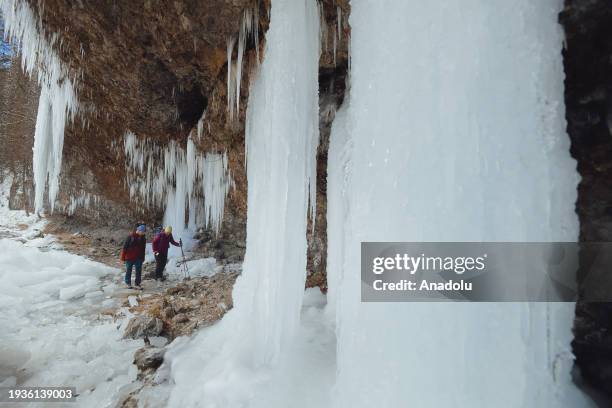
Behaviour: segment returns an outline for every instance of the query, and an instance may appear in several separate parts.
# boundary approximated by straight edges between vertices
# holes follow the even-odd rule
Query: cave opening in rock
[[[178,116],[178,118],[183,128],[188,129],[194,128],[201,117],[208,104],[208,100],[203,91],[200,85],[196,83],[189,89],[184,89],[181,91],[177,91],[176,96],[176,101]]]

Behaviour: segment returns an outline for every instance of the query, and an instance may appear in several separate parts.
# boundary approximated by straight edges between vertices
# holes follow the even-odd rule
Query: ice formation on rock
[[[64,128],[67,121],[72,120],[77,112],[78,104],[75,89],[76,78],[71,78],[59,59],[55,50],[57,46],[57,35],[48,35],[42,28],[42,23],[34,14],[27,2],[22,0],[1,0],[0,5],[5,25],[5,37],[20,47],[23,69],[31,75],[36,72],[41,89],[35,132],[33,155],[33,166],[35,190],[35,208],[37,212],[43,208],[45,188],[48,182],[48,203],[52,212],[59,189],[59,176],[61,171],[64,134]]]
[[[148,140],[141,140],[129,130],[124,137],[124,151],[126,159],[126,179],[131,199],[148,207],[165,208],[164,223],[175,227],[175,236],[180,237],[186,227],[193,228],[198,225],[210,226],[215,232],[219,231],[224,213],[225,199],[233,183],[228,166],[227,153],[198,153],[192,138],[188,139],[186,148],[181,147],[175,140],[171,141],[164,148]]]
[[[253,77],[247,111],[246,132],[248,189],[247,248],[242,273],[233,290],[234,307],[217,326],[201,332],[187,344],[178,345],[166,354],[174,386],[168,406],[217,406],[232,407],[245,406],[266,376],[267,368],[276,365],[293,340],[298,327],[306,274],[306,239],[309,201],[314,208],[318,135],[318,66],[320,50],[318,5],[312,0],[273,0],[264,60],[257,75]]]
[[[318,8],[315,2],[304,0],[297,1],[275,0],[271,10],[271,22],[267,37],[265,58],[251,88],[247,115],[246,140],[248,188],[247,247],[242,277],[237,284],[236,304],[253,315],[248,319],[254,326],[256,359],[263,363],[275,361],[283,346],[297,326],[306,273],[306,227],[309,207],[311,215],[315,212],[316,189],[316,152],[319,140],[318,115],[318,65],[320,50],[320,35]],[[248,291],[256,294],[247,296]]]
[[[88,209],[92,208],[101,202],[100,196],[89,193],[84,191],[80,191],[78,195],[71,195],[68,205],[64,207],[64,212],[69,215],[73,215],[76,211],[77,208],[81,208]]]
[[[253,9],[249,8],[244,11],[241,21],[238,37],[237,56],[235,61],[233,61],[233,51],[236,40],[232,35],[227,42],[227,106],[229,122],[235,120],[240,110],[240,92],[242,80],[243,58],[248,38],[252,40],[255,46],[257,59],[259,62],[259,7],[254,7]]]
[[[349,204],[347,200],[348,176],[350,169],[350,148],[347,118],[347,102],[336,112],[332,125],[328,152],[327,199],[327,236],[328,244],[327,271],[333,271],[327,275],[328,292],[327,297],[328,304],[326,312],[333,317],[336,310],[336,300],[341,289],[339,284],[343,279],[343,267],[345,252],[345,236],[344,227]],[[349,96],[345,94],[345,101],[349,100]]]
[[[570,347],[573,304],[361,303],[360,298],[360,241],[575,241],[578,237],[578,221],[574,209],[578,177],[565,131],[561,51],[563,35],[557,22],[562,0],[504,2],[480,0],[418,3],[396,0],[383,7],[370,1],[351,2],[351,93],[334,122],[330,144],[328,209],[330,305],[335,306],[338,374],[335,389],[337,407],[406,406],[432,407],[451,406],[585,406],[585,401],[573,393],[569,372],[572,362]]]

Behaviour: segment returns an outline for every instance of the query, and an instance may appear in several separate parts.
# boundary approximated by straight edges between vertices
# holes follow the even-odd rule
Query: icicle
[[[257,63],[259,63],[260,56],[259,55],[259,0],[258,0],[253,13],[253,39],[256,51],[256,55]]]
[[[320,34],[323,52],[327,52],[328,32],[328,27],[325,18],[324,8],[322,3],[318,2],[319,11],[320,19]]]
[[[342,42],[342,11],[340,7],[341,6],[337,6],[337,30],[338,40],[338,44],[341,44]]]
[[[186,148],[179,146],[176,141],[172,141],[163,149],[148,141],[141,141],[129,130],[124,137],[124,149],[126,160],[126,175],[131,199],[148,206],[165,206],[164,222],[174,226],[178,238],[187,226],[184,220],[189,213],[188,224],[193,226],[197,220],[195,216],[200,210],[195,206],[202,205],[205,216],[202,222],[205,226],[209,226],[218,234],[223,218],[225,199],[233,182],[228,166],[226,154],[199,154],[192,138],[188,138]]]
[[[235,83],[236,89],[235,93],[236,97],[235,104],[236,102],[236,112],[238,116],[240,113],[239,109],[240,99],[240,91],[242,71],[244,50],[247,37],[247,30],[249,30],[251,25],[250,12],[247,8],[244,13],[244,14],[240,28],[238,43],[238,47],[236,65],[236,72]]]
[[[203,176],[204,214],[204,222],[206,227],[210,226],[215,232],[219,232],[224,213],[225,199],[233,182],[228,169],[227,153],[219,154],[209,153],[204,157],[202,170]]]
[[[235,39],[233,36],[228,39],[227,46],[227,108],[230,121],[233,119],[234,99],[235,94],[234,92],[232,70],[232,57]]]
[[[5,23],[4,28],[4,38],[18,45],[22,55],[22,67],[31,76],[35,68],[41,89],[37,119],[33,152],[35,195],[35,211],[40,211],[43,207],[44,190],[48,182],[48,202],[52,212],[59,188],[59,176],[61,171],[65,121],[73,120],[78,108],[78,102],[72,81],[53,48],[53,44],[57,42],[57,34],[53,33],[48,41],[41,22],[35,18],[29,5],[24,0],[5,0],[0,2],[0,6]]]
[[[48,152],[52,141],[51,116],[51,107],[47,87],[43,87],[40,94],[35,133],[33,151],[33,172],[35,188],[35,206],[36,212],[41,210],[44,197],[45,186],[49,170],[50,160]]]
[[[197,124],[196,130],[196,134],[198,141],[201,141],[204,129],[203,128],[206,115],[206,111],[204,111],[201,118],[199,120]]]
[[[336,66],[337,52],[337,32],[334,32],[333,41],[333,62],[334,66]]]

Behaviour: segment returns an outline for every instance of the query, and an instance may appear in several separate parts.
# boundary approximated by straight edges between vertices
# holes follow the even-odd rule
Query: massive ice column
[[[306,239],[309,203],[314,208],[316,153],[319,138],[318,115],[319,16],[317,3],[312,0],[273,0],[267,35],[264,60],[252,82],[247,113],[246,132],[248,192],[247,247],[242,273],[233,290],[234,307],[216,327],[200,332],[185,349],[178,345],[167,354],[174,386],[169,402],[169,406],[245,407],[266,377],[268,368],[276,364],[291,343],[298,327],[306,274]]]
[[[306,230],[309,201],[313,209],[316,177],[316,152],[319,138],[318,111],[319,14],[316,3],[309,0],[290,1],[274,0],[272,8],[271,23],[268,33],[264,61],[251,89],[247,114],[246,138],[248,189],[247,244],[244,266],[244,277],[237,284],[237,306],[250,310],[259,359],[263,362],[275,361],[283,344],[292,334],[298,324],[306,273]]]
[[[384,3],[354,0],[351,4],[351,93],[333,128],[329,160],[329,284],[337,321],[338,377],[336,387],[337,407],[403,406],[434,407],[510,407],[575,406],[584,402],[568,397],[570,386],[572,304],[510,304],[405,303],[365,304],[360,302],[360,241],[576,241],[579,227],[574,209],[578,177],[569,152],[569,140],[564,130],[563,79],[561,56],[563,36],[557,20],[562,0],[522,0],[413,1],[397,0]]]

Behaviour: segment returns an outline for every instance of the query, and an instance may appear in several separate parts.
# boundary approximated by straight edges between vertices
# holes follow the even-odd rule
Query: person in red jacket
[[[143,264],[145,257],[146,242],[145,233],[145,224],[140,224],[125,240],[121,254],[121,260],[125,261],[126,271],[125,278],[125,282],[128,288],[132,289],[131,278],[132,269],[135,268],[136,272],[135,283],[137,289],[142,290],[141,283],[142,264]]]
[[[161,231],[154,239],[152,243],[152,249],[155,256],[156,263],[155,278],[157,280],[166,280],[163,276],[163,272],[167,263],[169,245],[171,244],[175,246],[182,246],[182,241],[177,242],[173,239],[171,226],[167,226],[164,231]]]

